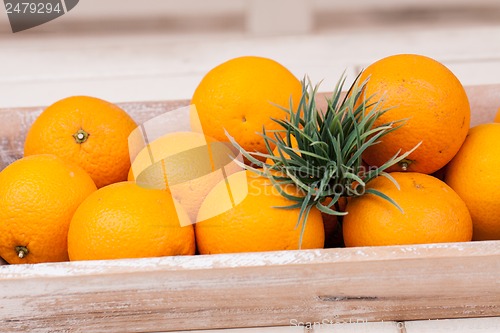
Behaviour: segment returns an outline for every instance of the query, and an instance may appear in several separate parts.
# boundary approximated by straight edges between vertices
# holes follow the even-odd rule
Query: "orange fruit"
[[[165,135],[149,144],[147,148],[142,149],[134,159],[128,177],[129,181],[136,180],[138,185],[149,188],[164,189],[169,188],[173,196],[186,210],[192,223],[196,222],[198,210],[203,200],[212,188],[225,177],[221,170],[223,167],[226,175],[242,170],[229,156],[237,154],[234,148],[227,143],[217,142],[199,133],[191,132],[177,132]],[[150,157],[154,159],[153,164]]]
[[[465,141],[458,153],[448,165],[446,171],[445,180],[461,197],[466,203],[472,217],[474,230],[473,235],[473,240],[500,240],[500,174],[499,170],[500,162],[500,123],[490,123],[476,126],[471,128]]]
[[[297,107],[302,95],[302,87],[300,81],[287,69],[276,61],[267,58],[251,56],[245,56],[232,59],[217,66],[207,73],[201,81],[195,91],[191,101],[196,107],[199,120],[196,116],[196,112],[191,112],[191,124],[194,130],[199,131],[200,124],[205,134],[219,141],[228,141],[225,130],[246,150],[250,152],[267,152],[263,139],[258,133],[262,132],[263,126],[267,131],[276,130],[280,126],[270,118],[283,119],[288,115],[279,107],[289,108],[291,102],[293,107]]]
[[[500,108],[499,108],[495,117],[494,122],[499,123],[500,123]]]
[[[78,166],[67,163],[53,155],[33,155],[16,161],[5,168],[0,174],[0,256],[11,264],[24,263],[58,262],[68,260],[67,241],[68,228],[73,214],[81,202],[89,195],[96,190],[96,186],[88,174]]]
[[[222,182],[216,185],[203,202],[200,209],[198,218],[199,222],[195,225],[196,239],[199,252],[203,254],[270,251],[298,249],[302,224],[296,227],[298,221],[299,209],[285,209],[276,207],[290,206],[293,202],[283,197],[271,183],[268,179],[247,171],[242,171],[229,176],[226,182]],[[314,207],[310,213],[305,227],[301,247],[303,249],[320,248],[324,247],[324,230],[321,212]],[[249,192],[242,198],[228,197],[228,186],[237,197],[244,193]],[[289,193],[298,195],[296,187],[284,188]],[[231,199],[239,204],[231,205]],[[222,206],[223,211],[217,215]]]
[[[461,242],[470,241],[472,236],[472,224],[471,217],[463,200],[445,183],[434,177],[424,174],[408,172],[390,173],[400,186],[400,190],[386,177],[380,176],[367,183],[367,188],[378,190],[393,199],[400,207],[404,213],[388,201],[372,194],[351,198],[347,205],[347,214],[343,219],[343,232],[345,245],[349,247],[356,246],[397,245],[450,242]]]
[[[192,225],[188,224],[188,216],[181,206],[174,202],[170,193],[164,190],[148,189],[139,186],[132,182],[120,182],[102,188],[91,195],[80,205],[72,218],[68,234],[68,250],[70,260],[90,260],[149,257],[177,255],[190,255],[195,253],[194,231]],[[189,225],[181,227],[181,223]]]
[[[128,149],[128,136],[137,125],[126,112],[115,105],[100,99],[84,96],[74,96],[59,101],[46,108],[33,124],[27,134],[24,149],[25,156],[37,154],[53,154],[78,165],[88,172],[98,187],[102,187],[115,182],[126,180],[128,171],[130,167],[130,161]]]
[[[384,114],[375,122],[376,126],[404,119],[408,120],[402,127],[388,134],[382,138],[380,143],[369,148],[363,155],[364,160],[370,165],[380,166],[387,161],[401,149],[403,153],[410,150],[420,142],[422,143],[407,159],[406,163],[400,163],[387,170],[392,171],[409,171],[430,174],[440,169],[448,163],[458,151],[466,137],[470,124],[470,108],[468,98],[463,87],[460,82],[452,72],[442,64],[430,58],[424,56],[411,54],[400,54],[384,58],[368,66],[359,79],[361,83],[369,77],[365,90],[366,97],[374,95],[373,101],[384,98],[383,106],[392,109]]]

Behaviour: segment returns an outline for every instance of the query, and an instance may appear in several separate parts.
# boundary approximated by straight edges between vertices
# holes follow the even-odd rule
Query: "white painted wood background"
[[[330,14],[334,19],[332,23],[313,24],[310,32],[287,34],[257,34],[245,30],[244,17],[237,15],[253,1],[209,1],[210,5],[202,6],[203,1],[174,2],[169,0],[119,1],[122,5],[116,7],[117,0],[85,0],[66,15],[37,29],[15,34],[9,33],[6,15],[0,13],[0,25],[4,31],[0,36],[0,107],[46,105],[69,95],[85,94],[103,98],[114,102],[148,100],[189,99],[197,84],[208,70],[227,59],[242,55],[259,55],[273,58],[282,63],[300,78],[307,73],[314,82],[324,80],[322,90],[330,90],[344,69],[352,79],[361,68],[382,57],[396,53],[420,53],[436,58],[450,67],[465,85],[500,83],[500,0],[463,1],[439,1],[440,7],[432,1],[378,1],[366,0],[351,2],[331,1],[314,1],[315,15],[325,22]],[[158,10],[151,26],[146,19],[157,6]],[[201,9],[200,20],[195,14],[196,2]],[[358,13],[363,3],[371,10]],[[456,4],[448,14],[446,4]],[[280,16],[287,17],[290,9],[286,8]],[[220,20],[227,20],[227,26],[221,25]],[[405,4],[416,6],[406,10]],[[113,3],[117,9],[117,13],[113,13]],[[92,21],[92,12],[97,18]]]
[[[84,94],[103,98],[113,102],[178,99],[189,99],[197,84],[208,70],[227,59],[242,55],[259,55],[273,58],[288,67],[298,77],[308,74],[314,81],[324,80],[322,90],[329,90],[345,69],[351,80],[361,68],[382,57],[396,53],[419,53],[433,57],[443,62],[457,75],[464,85],[500,83],[500,1],[496,0],[387,0],[332,1],[328,0],[267,0],[213,0],[209,1],[191,0],[82,0],[78,6],[65,16],[38,29],[16,34],[10,33],[6,15],[0,8],[0,107],[47,105],[66,96]],[[210,331],[216,333],[354,332],[383,333],[500,332],[500,318],[482,318],[432,321],[346,324],[326,326],[307,331],[302,327],[285,327]],[[287,7],[273,21],[264,13],[272,9],[279,12],[285,2]]]

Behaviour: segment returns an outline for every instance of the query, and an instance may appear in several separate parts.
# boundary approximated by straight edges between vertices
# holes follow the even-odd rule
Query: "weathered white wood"
[[[409,321],[405,323],[406,333],[448,333],[452,332],[459,333],[496,333],[500,332],[500,317],[495,317],[491,318],[477,318],[445,320]],[[500,303],[500,298],[498,302]]]
[[[250,0],[246,12],[246,30],[251,33],[260,35],[267,34],[276,34],[305,33],[310,32],[313,26],[314,4],[308,0]]]
[[[0,92],[0,107],[47,105],[63,97],[78,94],[85,94],[113,101],[169,100],[190,98],[204,74],[217,65],[231,58],[244,55],[258,55],[273,58],[287,67],[298,77],[308,74],[314,83],[324,79],[322,90],[331,90],[343,71],[347,69],[351,81],[355,76],[355,72],[381,57],[397,53],[418,53],[428,55],[448,65],[465,85],[500,83],[500,43],[486,42],[500,39],[500,26],[481,27],[429,29],[424,27],[415,30],[395,29],[390,30],[350,31],[299,36],[282,36],[251,38],[240,31],[229,31],[216,34],[187,34],[151,33],[147,35],[121,34],[50,35],[43,39],[36,35],[25,35],[13,34],[0,37]]]
[[[136,332],[165,330],[282,326],[289,325],[292,318],[301,321],[320,321],[325,318],[355,321],[363,320],[378,321],[493,316],[500,316],[500,286],[497,280],[500,270],[500,242],[478,242],[472,243],[294,251],[124,260],[0,266],[0,329],[10,332],[39,330],[47,326],[61,330],[85,324],[85,332]]]
[[[173,333],[305,333],[304,327],[284,326],[286,327],[271,327],[261,328],[263,327],[257,328],[239,328],[233,329],[211,330],[207,330],[185,331],[177,331]]]
[[[313,331],[311,332],[304,331],[307,333],[357,333],[361,332],[372,333],[401,333],[399,328],[402,323],[392,322],[361,322],[357,323],[343,323],[329,324],[316,326],[312,326]]]
[[[325,324],[325,322],[330,322],[330,320],[326,319],[322,322],[307,322],[300,326],[294,325],[279,327],[269,327],[233,329],[193,331],[179,331],[174,333],[316,333],[314,332],[323,333],[401,333],[400,327],[403,327],[402,323],[390,322],[374,322],[352,323],[345,323]]]
[[[176,17],[180,19],[194,17],[206,17],[217,16],[221,14],[237,16],[243,16],[255,0],[212,0],[208,2],[201,0],[186,0],[182,1],[170,0],[141,0],[141,2],[117,0],[86,0],[79,3],[75,10],[51,23],[54,27],[44,27],[48,30],[59,28],[60,29],[70,22],[77,23],[91,23],[97,21],[113,20],[148,19],[159,17]],[[402,9],[411,10],[455,9],[494,8],[499,4],[496,0],[442,0],[438,1],[430,0],[387,0],[383,1],[373,0],[342,1],[320,0],[308,0],[312,9],[316,12],[326,11],[331,12],[339,11],[358,12],[381,10],[387,10],[396,13]],[[0,32],[8,32],[8,28],[6,15],[0,15]]]

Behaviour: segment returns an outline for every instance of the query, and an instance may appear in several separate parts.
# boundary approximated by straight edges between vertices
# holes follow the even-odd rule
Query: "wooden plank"
[[[173,333],[305,333],[304,327],[299,327],[287,326],[283,327],[249,328],[226,329],[218,330],[201,330],[191,331],[177,331]]]
[[[292,33],[297,34],[306,33],[310,32],[313,26],[314,16],[313,9],[313,4],[308,0],[251,0],[248,5],[246,13],[246,30],[251,33],[259,35],[288,34]]]
[[[496,333],[500,332],[500,317],[495,317],[493,318],[477,318],[463,319],[441,320],[410,321],[405,323],[406,333],[447,333],[451,332],[464,333]]]
[[[246,55],[258,55],[273,58],[287,67],[298,77],[308,74],[314,83],[324,79],[322,90],[331,90],[342,72],[347,69],[351,79],[355,78],[354,71],[384,56],[404,52],[425,54],[442,62],[451,68],[465,85],[500,83],[500,43],[484,43],[485,40],[498,40],[500,26],[475,26],[471,27],[449,27],[409,29],[370,29],[366,31],[339,31],[317,34],[290,36],[249,37],[240,31],[229,31],[217,33],[175,34],[168,32],[153,31],[149,34],[103,34],[102,31],[80,35],[68,34],[47,36],[10,34],[0,37],[0,63],[9,65],[0,67],[0,107],[43,105],[49,104],[60,98],[77,94],[85,94],[115,101],[133,100],[137,101],[181,99],[189,98],[205,73],[218,64],[231,58]]]
[[[500,268],[500,242],[478,242],[472,243],[332,249],[201,256],[153,258],[145,259],[0,266],[0,329],[9,332],[42,330],[47,327],[58,331],[85,325],[85,332],[137,332],[248,327],[289,326],[292,319],[304,322],[314,322],[326,319],[352,321],[380,321],[495,316],[500,316],[500,286],[498,279]]]
[[[280,327],[276,327],[232,329],[193,331],[178,331],[173,333],[312,333],[316,332],[327,333],[358,333],[362,332],[367,333],[401,333],[399,327],[403,327],[402,323],[390,322],[373,322],[351,323],[346,323],[340,322],[333,324],[325,324],[328,320],[323,321],[325,322],[314,322],[300,323],[304,325],[293,325]]]
[[[114,21],[135,19],[150,20],[156,18],[170,18],[175,17],[182,19],[212,17],[218,17],[221,13],[225,15],[243,16],[255,0],[211,0],[210,3],[197,0],[185,0],[181,2],[173,0],[142,0],[140,4],[131,1],[115,0],[86,0],[79,3],[75,10],[54,22],[48,27],[44,27],[43,31],[51,31],[64,28],[73,23],[85,23],[89,24],[101,21]],[[337,11],[360,12],[386,10],[395,13],[401,10],[408,10],[465,9],[472,9],[484,7],[489,8],[498,8],[498,2],[494,0],[443,0],[439,1],[429,0],[387,0],[383,1],[371,0],[345,1],[317,0],[308,0],[314,12],[333,12]],[[10,32],[6,15],[0,15],[0,33]],[[284,8],[285,14],[288,8]]]
[[[346,323],[328,324],[317,326],[312,326],[313,330],[308,332],[305,329],[304,333],[362,333],[360,332],[369,333],[401,333],[399,328],[402,323],[394,322],[362,322],[358,323]]]

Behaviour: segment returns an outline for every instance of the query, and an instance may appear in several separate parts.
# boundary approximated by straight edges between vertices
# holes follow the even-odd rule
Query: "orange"
[[[302,93],[302,87],[300,81],[287,69],[276,61],[267,58],[251,56],[245,56],[232,59],[217,66],[207,73],[201,81],[195,91],[191,101],[196,107],[199,118],[199,122],[195,113],[191,112],[191,123],[194,130],[199,130],[200,122],[204,133],[219,141],[228,141],[225,130],[247,151],[267,152],[264,142],[260,134],[265,126],[266,131],[280,129],[279,125],[270,118],[283,119],[288,114],[279,107],[289,108],[298,106]]]
[[[476,126],[471,129],[462,147],[452,161],[448,164],[445,177],[445,181],[458,193],[468,206],[472,218],[474,229],[473,240],[500,240],[500,174],[499,170],[500,162],[500,123],[491,123]]]
[[[229,176],[227,182],[222,182],[216,185],[203,202],[198,215],[199,222],[195,225],[196,239],[199,252],[203,254],[270,251],[299,249],[299,244],[302,224],[296,227],[298,221],[299,209],[289,209],[277,208],[293,204],[293,202],[283,197],[274,187],[267,178],[261,177],[248,171],[242,171]],[[305,228],[301,245],[302,249],[320,248],[324,247],[324,230],[321,212],[314,207],[310,213]],[[246,197],[242,198],[229,198],[227,192],[228,186],[238,195],[248,190]],[[293,186],[284,189],[292,194],[299,195],[297,189]],[[221,206],[230,208],[217,215],[215,213]],[[230,199],[240,203],[231,208]]]
[[[237,153],[234,148],[227,143],[216,142],[200,133],[190,132],[177,132],[165,135],[156,140],[140,151],[132,163],[128,178],[131,181],[136,179],[138,185],[150,188],[163,189],[169,188],[173,196],[186,210],[192,223],[196,222],[198,210],[203,200],[209,192],[224,176],[221,169],[228,175],[241,170],[241,167],[236,164],[230,156]],[[150,158],[153,157],[153,164]]]
[[[76,96],[61,100],[46,108],[33,124],[27,134],[24,149],[25,156],[47,153],[57,155],[65,160],[77,164],[87,171],[99,188],[115,182],[126,180],[128,171],[130,167],[130,161],[128,149],[128,137],[132,130],[136,128],[136,124],[127,113],[115,105],[100,99],[84,96]]]
[[[67,241],[68,228],[73,214],[81,202],[89,195],[96,190],[96,186],[88,174],[78,166],[66,163],[61,159],[53,155],[33,155],[16,161],[4,169],[0,174],[0,256],[11,264],[24,263],[56,262],[68,260]]]
[[[499,108],[495,117],[494,122],[500,123],[500,108]]]
[[[440,169],[448,163],[458,151],[466,136],[470,125],[470,108],[468,99],[464,89],[460,82],[452,72],[442,64],[430,58],[424,56],[411,54],[400,54],[384,58],[368,66],[359,79],[361,83],[369,77],[365,90],[366,97],[374,95],[374,101],[383,98],[383,106],[392,109],[384,114],[375,123],[375,127],[403,119],[408,119],[404,126],[390,133],[382,138],[380,143],[369,148],[363,155],[364,160],[370,165],[380,166],[387,161],[401,149],[403,153],[410,150],[420,142],[422,143],[407,159],[406,163],[401,163],[392,167],[388,171],[410,171],[430,174]]]
[[[185,224],[188,219],[187,213],[173,200],[171,194],[165,190],[146,189],[131,182],[120,182],[102,188],[90,195],[77,209],[71,221],[68,236],[68,249],[70,260],[88,260],[151,257],[175,255],[189,255],[195,253],[194,231],[192,225],[181,227],[181,223]]]
[[[349,247],[358,246],[396,245],[470,241],[472,236],[472,224],[471,217],[463,200],[445,183],[434,177],[425,174],[406,172],[390,173],[400,186],[400,190],[386,177],[380,176],[367,183],[367,188],[378,190],[393,199],[402,208],[403,213],[391,203],[386,200],[372,194],[351,198],[347,206],[347,214],[343,220],[343,230],[345,245]]]

